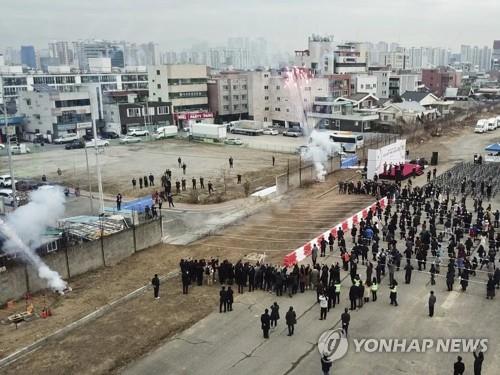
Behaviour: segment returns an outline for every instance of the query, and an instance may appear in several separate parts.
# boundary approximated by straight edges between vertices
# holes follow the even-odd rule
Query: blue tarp
[[[491,152],[500,152],[500,143],[494,143],[496,144],[492,144],[485,148],[486,151]]]
[[[355,155],[350,157],[344,158],[341,161],[341,169],[353,167],[357,165],[358,161],[358,159],[357,155]]]
[[[144,212],[144,209],[146,205],[151,207],[152,203],[153,205],[153,200],[150,195],[146,197],[140,198],[133,201],[122,203],[121,209],[130,210],[140,212]]]

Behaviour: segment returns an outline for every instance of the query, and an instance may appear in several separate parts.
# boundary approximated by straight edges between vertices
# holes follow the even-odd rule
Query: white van
[[[13,192],[11,189],[0,189],[0,199],[3,199],[4,203],[5,204],[10,205],[12,206],[14,201]],[[20,200],[18,196],[16,196],[16,200],[19,204],[19,200]]]
[[[500,116],[497,116],[496,119],[497,128],[500,128]]]
[[[491,131],[496,129],[497,127],[497,123],[496,118],[491,118],[487,120],[488,122],[488,130]]]
[[[485,119],[479,119],[474,129],[474,132],[477,133],[483,133],[487,132],[488,128],[488,121]]]
[[[153,134],[154,139],[165,139],[171,137],[176,137],[178,131],[177,126],[176,126],[170,125],[172,126],[165,126],[157,128],[155,132]]]

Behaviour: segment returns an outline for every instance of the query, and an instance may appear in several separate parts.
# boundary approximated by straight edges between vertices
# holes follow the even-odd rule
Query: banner
[[[322,238],[328,239],[330,232],[337,239],[337,229],[341,227],[345,234],[351,229],[353,225],[357,225],[362,218],[366,218],[370,209],[375,216],[377,201],[371,205],[365,208],[349,218],[331,228],[331,229],[319,235],[307,243],[285,256],[283,262],[286,267],[290,267],[305,259],[312,254],[312,249],[315,243],[319,247]],[[384,197],[378,201],[378,202],[383,210],[388,205],[388,198]]]
[[[374,175],[379,175],[383,172],[384,162],[388,166],[391,164],[398,164],[406,162],[406,140],[402,139],[381,148],[377,149],[368,149],[367,176],[368,179],[373,179]]]

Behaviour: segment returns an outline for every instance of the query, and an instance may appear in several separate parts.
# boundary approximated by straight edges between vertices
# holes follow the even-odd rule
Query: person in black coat
[[[460,356],[457,357],[457,362],[454,363],[454,375],[463,375],[465,371],[465,366],[463,362],[462,361],[462,357]]]
[[[267,339],[268,337],[269,339],[270,321],[269,310],[265,308],[265,312],[261,315],[261,328],[263,332],[263,337]]]
[[[329,375],[330,373],[330,369],[332,365],[332,363],[325,354],[321,357],[321,361],[322,371],[324,375]]]
[[[232,311],[233,310],[232,307],[234,299],[233,292],[232,288],[229,286],[226,292],[227,307],[228,311]]]
[[[482,365],[484,358],[484,356],[483,352],[480,351],[477,355],[476,352],[473,352],[474,358],[475,358],[474,363],[474,375],[481,375],[482,369]]]
[[[186,270],[182,272],[182,278],[183,294],[188,294],[188,290],[191,279],[191,277],[189,273],[190,272]]]
[[[224,314],[227,310],[227,293],[224,286],[222,286],[220,292],[219,291],[220,301],[220,310],[219,308],[220,313],[222,313],[224,309]]]
[[[151,283],[153,286],[154,293],[154,297],[155,299],[159,299],[159,294],[160,280],[157,274],[156,273],[152,279]]]
[[[349,298],[351,303],[350,310],[355,310],[356,308],[357,290],[357,288],[355,284],[353,283],[354,284],[350,287],[349,294]]]
[[[279,306],[276,301],[274,304],[269,308],[271,308],[270,321],[270,325],[272,329],[273,325],[275,327],[277,326],[277,322],[280,318],[279,311]]]
[[[292,336],[294,333],[294,326],[296,323],[296,314],[291,305],[285,317],[287,326],[288,328],[288,336]]]

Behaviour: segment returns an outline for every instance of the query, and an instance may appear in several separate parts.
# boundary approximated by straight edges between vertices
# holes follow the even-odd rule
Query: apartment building
[[[325,77],[312,77],[311,70],[301,69],[296,69],[292,71],[284,69],[280,71],[257,71],[249,72],[248,78],[249,86],[249,118],[259,121],[267,122],[277,126],[288,128],[293,127],[305,126],[306,122],[305,113],[311,109],[315,96],[321,96],[328,95],[330,84],[329,79]]]
[[[187,64],[174,64],[170,65],[156,65],[148,66],[149,100],[162,102],[165,101],[171,101],[174,113],[174,119],[181,126],[186,126],[190,119],[200,119],[213,118],[213,114],[209,112],[208,101],[208,88],[207,84],[208,78],[207,69],[207,65]]]
[[[439,97],[443,96],[446,90],[446,88],[451,87],[459,88],[461,84],[461,72],[448,68],[441,67],[436,69],[422,69],[422,83],[434,94]]]
[[[248,82],[248,72],[238,71],[224,71],[212,77],[208,80],[208,102],[209,110],[214,114],[217,123],[248,118],[248,97],[249,93]]]
[[[82,136],[92,128],[92,111],[90,94],[86,88],[73,86],[71,90],[61,92],[54,88],[47,86],[42,85],[34,87],[34,91],[28,91],[22,92],[19,98],[19,114],[24,115],[26,119],[24,131],[28,138],[30,134],[35,134],[40,133],[55,138],[68,133],[76,133]]]

